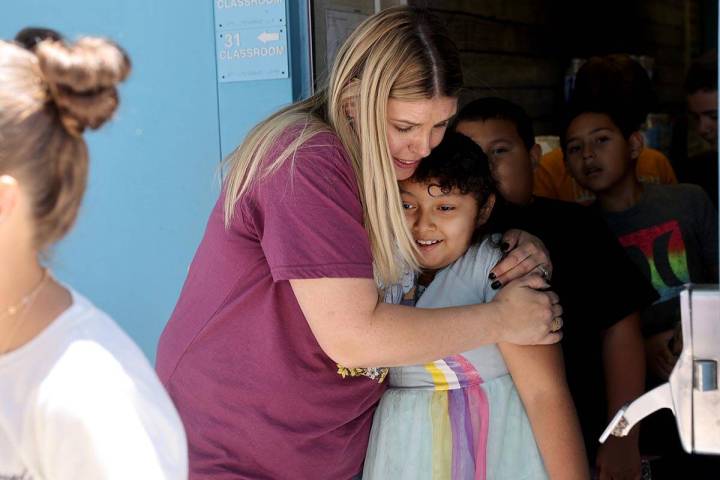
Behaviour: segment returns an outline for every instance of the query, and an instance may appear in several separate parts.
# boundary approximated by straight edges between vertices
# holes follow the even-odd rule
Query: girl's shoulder
[[[497,234],[485,236],[479,241],[470,246],[466,253],[447,268],[455,270],[457,272],[463,272],[462,276],[472,278],[484,275],[486,280],[490,271],[500,259],[502,255],[500,248],[501,235]]]

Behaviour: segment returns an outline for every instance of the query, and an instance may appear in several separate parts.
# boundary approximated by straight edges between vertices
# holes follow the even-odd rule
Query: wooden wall
[[[328,62],[328,41],[335,46],[346,39],[351,31],[342,27],[352,27],[361,20],[375,13],[377,8],[382,9],[405,4],[405,0],[382,0],[378,3],[374,0],[312,0],[313,60],[313,69],[315,86],[323,86],[327,82],[332,62]],[[345,24],[335,25],[334,34],[338,33],[338,27],[342,29],[341,35],[328,39],[328,29],[332,27],[327,24],[328,11],[338,13],[345,13],[349,22],[340,22]],[[334,21],[338,21],[337,14]]]
[[[429,8],[445,20],[462,53],[467,89],[462,100],[491,95],[503,96],[524,106],[534,120],[537,134],[555,134],[563,105],[563,85],[565,72],[572,58],[613,53],[626,53],[654,57],[654,82],[659,100],[658,111],[675,112],[684,110],[683,79],[689,59],[699,53],[704,19],[700,15],[708,7],[703,3],[711,0],[605,0],[593,2],[578,0],[410,0],[409,4]]]

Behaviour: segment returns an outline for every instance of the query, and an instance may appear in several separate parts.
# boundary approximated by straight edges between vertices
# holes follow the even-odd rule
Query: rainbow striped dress
[[[388,390],[383,396],[375,413],[363,473],[363,480],[503,480],[546,479],[547,475],[524,408],[497,345],[488,345],[458,355],[454,355],[431,363],[390,369]],[[470,248],[464,256],[438,273],[417,302],[418,307],[446,307],[488,302],[495,295],[488,282],[488,273],[500,257],[500,253],[491,240],[487,239]]]

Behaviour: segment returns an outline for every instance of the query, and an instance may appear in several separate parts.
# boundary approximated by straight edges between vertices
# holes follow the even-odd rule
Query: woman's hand
[[[496,305],[500,313],[501,327],[501,341],[518,345],[526,345],[549,344],[557,342],[562,338],[562,310],[557,294],[550,291],[541,291],[549,287],[545,280],[533,274],[511,282],[496,295],[490,304]]]
[[[503,236],[501,247],[505,255],[491,271],[490,278],[493,282],[492,287],[496,289],[531,272],[535,271],[549,281],[552,275],[552,264],[550,260],[549,253],[540,239],[524,231],[515,229],[507,231]]]

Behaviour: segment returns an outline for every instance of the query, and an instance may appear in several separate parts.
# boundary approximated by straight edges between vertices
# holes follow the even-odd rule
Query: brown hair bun
[[[71,134],[80,135],[87,126],[95,130],[111,117],[119,104],[116,86],[130,74],[131,66],[129,58],[125,51],[112,41],[96,37],[83,37],[73,44],[50,39],[42,41],[35,46],[35,54],[61,118],[63,125]]]

